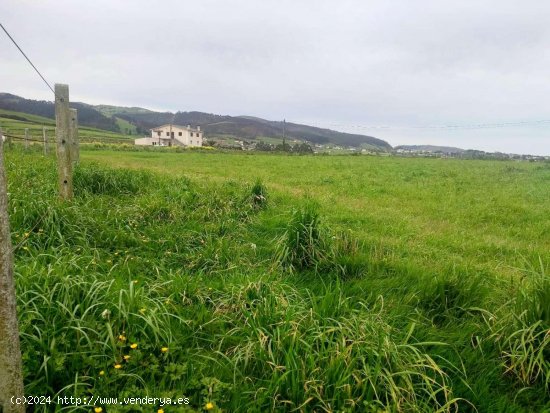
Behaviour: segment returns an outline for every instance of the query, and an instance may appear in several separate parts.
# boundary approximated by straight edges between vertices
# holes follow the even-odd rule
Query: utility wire
[[[0,22],[0,26],[9,38],[14,44],[21,53],[41,78],[48,87],[54,94],[55,96],[55,91],[36,67],[25,53],[2,24]]]
[[[360,129],[441,129],[473,129],[500,128],[514,126],[522,126],[532,124],[546,124],[550,123],[550,120],[535,120],[533,121],[505,122],[499,123],[476,124],[470,125],[451,125],[429,126],[405,126],[365,125],[326,124],[326,126],[320,125],[316,125],[314,126],[322,128],[331,127],[346,127]],[[0,22],[0,26],[9,38],[48,87],[55,95],[55,92],[49,83],[17,43],[4,26]],[[172,119],[171,124],[175,122],[176,113],[174,113]],[[214,125],[217,123],[224,123],[222,122],[216,122],[202,126]]]
[[[332,128],[342,128],[365,129],[379,129],[383,130],[398,129],[406,129],[413,130],[417,129],[430,130],[453,130],[476,129],[505,128],[509,127],[534,126],[545,126],[550,124],[550,120],[533,120],[531,121],[503,122],[497,123],[464,124],[446,125],[431,125],[423,126],[405,125],[401,126],[381,125],[368,125],[354,124],[332,123],[323,123],[311,124],[309,125],[323,129]]]

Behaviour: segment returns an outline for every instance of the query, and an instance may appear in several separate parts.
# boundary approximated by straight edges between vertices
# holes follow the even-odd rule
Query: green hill
[[[169,112],[127,113],[116,113],[116,116],[127,120],[142,129],[149,129],[162,124],[171,123],[185,125],[189,124],[201,126],[207,136],[230,136],[245,139],[253,139],[264,137],[282,139],[283,133],[283,121],[271,121],[255,117],[219,115],[193,111],[194,112],[178,112],[174,114]],[[370,136],[346,133],[294,123],[286,122],[286,137],[316,144],[332,144],[368,148],[381,151],[387,151],[393,148],[385,141]]]
[[[0,109],[18,112],[45,117],[53,120],[55,115],[55,110],[54,103],[50,101],[42,101],[26,99],[9,93],[0,93]],[[71,102],[71,107],[78,109],[79,124],[113,132],[119,132],[120,130],[114,118],[105,116],[94,107],[85,103],[75,102]]]
[[[98,105],[94,106],[79,102],[71,102],[71,106],[79,110],[79,125],[118,134],[129,135],[148,134],[149,129],[163,124],[170,123],[185,125],[201,126],[207,137],[226,137],[251,140],[268,138],[277,141],[282,139],[283,131],[283,123],[279,121],[272,121],[250,116],[238,116],[218,115],[195,111],[187,112],[158,112],[138,107],[125,107],[109,105]],[[346,133],[296,123],[286,122],[286,138],[317,144],[328,144],[346,146],[361,147],[377,151],[388,151],[393,148],[386,141],[370,136]],[[26,99],[9,93],[0,93],[0,110],[6,111],[3,118],[6,123],[7,119],[18,120],[18,116],[31,123],[49,126],[53,124],[55,108],[53,102]],[[41,118],[32,120],[27,116],[37,116]]]
[[[55,120],[47,117],[35,115],[19,112],[0,109],[0,127],[3,131],[15,136],[23,136],[25,129],[29,129],[30,139],[42,139],[42,129],[45,127],[49,136],[53,136],[55,132]],[[92,140],[103,141],[107,140],[111,142],[123,142],[128,140],[128,137],[118,133],[90,127],[83,126],[79,126],[79,135],[82,140]]]

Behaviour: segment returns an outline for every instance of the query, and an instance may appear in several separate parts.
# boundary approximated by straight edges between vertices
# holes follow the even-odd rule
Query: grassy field
[[[25,128],[29,128],[30,139],[42,141],[42,130],[45,126],[49,140],[51,143],[55,138],[55,120],[40,116],[0,109],[0,126],[4,133],[8,133],[17,137],[23,137]],[[94,128],[80,126],[79,129],[79,136],[82,141],[129,142],[133,142],[132,138],[126,135]],[[130,130],[135,134],[135,128]],[[123,121],[117,118],[117,121]]]
[[[117,397],[189,397],[189,405],[164,407],[165,412],[209,411],[400,412],[534,412],[550,410],[550,164],[526,163],[355,156],[295,156],[191,152],[183,153],[84,150],[75,177],[75,201],[62,205],[55,194],[55,159],[15,148],[6,152],[20,319],[27,394]],[[115,406],[98,403],[107,411],[150,411],[161,406]]]

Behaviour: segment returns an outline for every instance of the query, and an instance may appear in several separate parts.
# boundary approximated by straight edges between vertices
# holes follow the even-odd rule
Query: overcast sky
[[[497,0],[307,1],[261,0],[133,1],[1,0],[0,20],[50,82],[69,83],[72,100],[176,111],[196,110],[219,114],[258,116],[273,120],[281,119],[376,136],[393,144],[437,144],[496,151],[550,155],[550,2],[541,0]],[[4,34],[0,32],[0,90],[30,98],[51,100],[52,95]],[[525,123],[503,127],[465,128],[446,128],[442,126],[514,123]]]

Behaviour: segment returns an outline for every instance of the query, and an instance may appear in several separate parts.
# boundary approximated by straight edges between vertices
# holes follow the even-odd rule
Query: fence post
[[[11,397],[22,398],[24,394],[21,354],[20,350],[18,321],[16,311],[16,300],[14,276],[13,257],[8,211],[7,182],[4,166],[3,151],[4,142],[0,138],[0,409],[7,413],[25,413],[25,404],[12,404]]]
[[[25,132],[24,139],[25,149],[28,149],[29,145],[29,137],[28,128],[25,128]]]
[[[73,195],[72,168],[70,145],[70,122],[69,99],[69,86],[64,84],[55,84],[55,103],[56,125],[56,141],[58,170],[59,190],[60,197],[65,200],[72,199]]]
[[[10,148],[12,147],[12,139],[9,135],[8,137],[9,131],[8,129],[5,129],[4,133],[3,131],[5,138],[5,148],[6,146]]]
[[[78,124],[78,113],[77,109],[70,108],[70,112],[71,118],[70,122],[71,148],[71,155],[70,157],[72,162],[78,164],[79,162],[79,147]]]
[[[43,134],[43,143],[44,149],[43,147],[44,152],[44,156],[47,156],[48,152],[48,143],[46,129],[44,126],[42,130]]]

